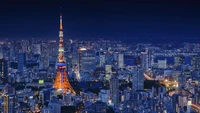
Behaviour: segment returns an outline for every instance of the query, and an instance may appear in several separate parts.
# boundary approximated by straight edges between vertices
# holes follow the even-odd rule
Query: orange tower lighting
[[[63,33],[62,18],[62,14],[60,14],[60,23],[59,38],[59,43],[58,58],[56,66],[57,66],[57,71],[55,80],[53,86],[53,88],[60,89],[65,93],[68,92],[72,91],[71,92],[75,94],[76,94],[74,90],[70,84],[67,77],[66,68],[66,61],[64,55],[64,48]]]

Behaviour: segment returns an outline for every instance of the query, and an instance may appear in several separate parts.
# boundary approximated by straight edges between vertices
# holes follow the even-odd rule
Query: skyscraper
[[[15,111],[15,100],[16,102],[15,98],[16,100],[15,95],[11,94],[5,94],[3,98],[3,104],[2,108],[3,108],[2,112],[5,113],[14,113]]]
[[[195,55],[196,56],[192,56],[191,58],[191,62],[193,69],[197,69],[200,70],[200,57]]]
[[[154,63],[154,52],[152,48],[147,48],[146,50],[148,54],[148,67],[152,67],[152,66]]]
[[[0,59],[0,77],[3,78],[7,77],[8,71],[7,62],[8,61],[4,59]]]
[[[63,33],[62,18],[62,14],[60,14],[60,23],[59,38],[59,46],[58,55],[57,66],[56,64],[57,68],[57,72],[55,81],[53,85],[53,88],[60,89],[65,93],[67,92],[71,92],[75,94],[75,92],[73,88],[71,86],[68,80],[66,70],[66,61],[64,55],[64,46]]]
[[[118,80],[117,76],[112,76],[112,78],[110,80],[110,87],[111,97],[112,103],[117,104],[119,103],[119,78]]]
[[[111,78],[112,72],[112,65],[105,65],[106,75],[105,77],[107,81],[108,80]]]
[[[24,53],[18,53],[18,71],[22,73],[23,71],[23,69],[26,63],[26,54]]]
[[[118,54],[118,61],[117,59],[118,68],[123,68],[124,64],[124,55],[122,54]]]
[[[186,81],[186,76],[182,74],[181,73],[178,77],[178,90],[180,94],[184,86],[184,84]]]
[[[142,68],[144,69],[148,69],[148,61],[147,52],[141,52],[142,58]]]
[[[185,56],[174,56],[174,66],[177,66],[175,67],[183,65],[185,60]]]
[[[103,67],[105,63],[105,59],[106,61],[105,55],[100,55],[100,66]]]
[[[136,68],[132,74],[132,89],[134,93],[136,90],[143,90],[144,88],[144,82],[143,69],[141,68],[137,68],[137,70]]]

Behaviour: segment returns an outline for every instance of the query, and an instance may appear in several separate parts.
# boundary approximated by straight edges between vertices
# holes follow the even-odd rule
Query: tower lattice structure
[[[66,66],[66,61],[64,55],[64,46],[63,33],[62,18],[62,14],[60,14],[60,23],[59,38],[59,43],[58,56],[57,65],[56,63],[57,71],[56,76],[53,86],[53,88],[60,89],[65,93],[68,92],[72,91],[71,92],[75,94],[76,94],[74,90],[70,84],[68,78],[67,79]]]

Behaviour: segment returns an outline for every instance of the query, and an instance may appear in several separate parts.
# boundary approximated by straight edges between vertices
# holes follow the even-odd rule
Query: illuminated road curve
[[[172,85],[177,85],[179,83],[175,81],[162,80],[158,81],[162,84],[163,84],[167,86]],[[144,77],[148,80],[156,80],[154,78],[150,77],[145,73],[144,72]]]
[[[155,80],[155,79],[150,77],[146,74],[144,72],[144,77],[148,80]]]
[[[161,83],[159,84],[163,84],[168,88],[171,86],[176,87],[178,84],[179,83],[175,81],[163,80],[158,81]],[[144,74],[144,77],[148,80],[157,80],[153,78],[148,76],[145,72]],[[169,94],[169,96],[173,96],[171,95],[175,94],[175,91],[170,91]]]
[[[174,93],[175,95],[175,91],[171,91],[167,94],[169,94],[169,96],[173,96]]]
[[[200,106],[193,104],[191,105],[193,109],[194,110],[199,113],[200,111]]]

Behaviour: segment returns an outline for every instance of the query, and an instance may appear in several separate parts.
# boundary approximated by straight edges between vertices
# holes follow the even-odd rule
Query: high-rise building
[[[132,91],[135,92],[137,90],[143,90],[144,88],[144,78],[143,74],[144,72],[142,68],[138,68],[134,70],[132,74]]]
[[[0,59],[0,77],[2,78],[6,78],[8,73],[8,69],[7,60],[3,59]]]
[[[124,64],[124,54],[118,54],[117,62],[118,66],[118,68],[123,68]]]
[[[76,94],[74,90],[70,84],[67,76],[66,69],[66,61],[64,55],[64,47],[63,32],[62,19],[62,15],[60,15],[60,24],[59,39],[59,46],[58,55],[57,66],[56,64],[57,68],[57,72],[55,80],[53,86],[53,88],[60,89],[65,93],[67,92],[71,92],[75,94]]]
[[[3,105],[2,103],[3,107],[2,105],[3,110],[2,108],[2,113],[15,113],[15,100],[16,102],[15,98],[16,100],[15,95],[11,94],[5,94],[3,97]]]
[[[187,106],[187,113],[191,113],[191,107],[192,103],[191,99],[188,99]]]
[[[43,104],[48,101],[50,100],[50,94],[53,89],[51,88],[47,88],[43,89],[41,92],[40,90],[39,97],[39,101],[43,103]]]
[[[119,78],[118,80],[117,76],[112,76],[112,78],[110,80],[110,87],[111,99],[112,103],[117,104],[119,103]]]
[[[191,64],[193,68],[193,69],[197,69],[200,70],[200,56],[192,56],[191,59]]]
[[[28,51],[28,49],[29,41],[27,40],[22,40],[21,42],[22,52],[24,52],[24,53]]]
[[[186,81],[186,76],[185,76],[182,74],[181,73],[178,77],[178,88],[179,94],[181,92],[183,88]]]
[[[152,67],[154,63],[154,59],[153,50],[148,48],[147,49],[146,47],[145,52],[141,52],[142,58],[142,68],[145,69]]]
[[[105,55],[100,55],[100,66],[103,67],[105,63]]]
[[[48,109],[49,107],[48,111],[47,109],[45,113],[61,113],[61,108],[62,104],[56,99],[54,99],[50,101],[48,105]]]
[[[105,65],[106,75],[105,77],[107,81],[108,80],[111,78],[112,72],[112,65]]]
[[[183,56],[174,56],[174,66],[177,66],[175,67],[183,65],[185,61],[185,57]]]
[[[153,49],[149,48],[147,48],[146,51],[148,55],[148,67],[152,67],[154,63],[154,53]]]
[[[34,54],[40,54],[41,56],[41,44],[34,44]]]
[[[166,69],[167,67],[167,60],[166,59],[164,60],[158,60],[158,68],[162,69]]]
[[[107,103],[108,103],[108,102],[110,95],[110,90],[106,90],[102,89],[101,91],[100,89],[99,96],[100,97],[102,102]]]
[[[94,69],[95,67],[95,51],[93,50],[85,50],[81,52],[81,59],[80,57],[81,63],[80,61],[81,68],[79,69],[86,71],[90,71]]]
[[[142,68],[144,69],[148,69],[149,68],[148,65],[148,59],[147,52],[141,52],[142,58]]]
[[[173,105],[172,109],[173,113],[178,113],[179,112],[179,108],[180,108],[178,104],[179,100],[180,94],[174,94],[172,97],[172,107]]]
[[[24,53],[18,53],[18,71],[22,73],[23,71],[24,66],[25,68],[26,60],[26,54]]]

